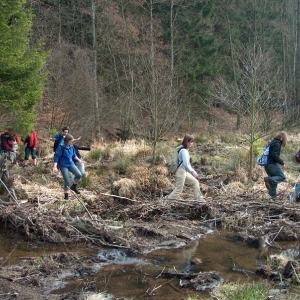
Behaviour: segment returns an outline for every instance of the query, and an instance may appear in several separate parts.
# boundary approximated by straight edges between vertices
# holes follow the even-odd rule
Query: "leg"
[[[77,185],[80,180],[82,176],[82,175],[78,169],[75,164],[73,166],[69,168],[69,171],[75,175],[73,183],[71,187],[69,188],[72,190],[77,194],[80,194],[80,192],[77,188]]]
[[[69,176],[69,172],[68,168],[60,168],[60,170],[64,180],[64,192],[66,195],[69,191],[70,180]]]
[[[85,170],[84,163],[82,163],[76,162],[75,164],[80,172],[81,172],[82,175],[85,175]]]
[[[16,153],[14,152],[9,152],[9,155],[11,163],[14,163],[16,160]]]
[[[165,198],[170,199],[178,199],[178,198],[182,192],[186,177],[187,172],[186,171],[184,168],[180,167],[179,167],[176,172],[176,177],[175,188],[173,192]]]
[[[200,190],[200,186],[199,182],[194,176],[189,173],[187,173],[186,178],[186,182],[191,185],[193,185],[194,191],[194,196],[195,200],[200,200],[204,199],[204,198]]]
[[[37,164],[37,163],[36,156],[37,158],[36,153],[36,149],[31,148],[31,154],[34,166],[38,165]]]
[[[29,159],[30,149],[31,148],[27,147],[25,149],[25,156],[23,164],[25,166],[29,165],[28,164]]]
[[[283,182],[286,178],[281,168],[278,164],[270,164],[265,167],[266,173],[267,171],[270,186],[269,193],[270,196],[276,196],[276,194],[278,183]]]

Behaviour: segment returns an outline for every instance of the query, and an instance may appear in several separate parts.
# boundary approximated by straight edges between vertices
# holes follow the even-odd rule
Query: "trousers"
[[[185,182],[191,185],[193,185],[194,197],[195,200],[199,200],[199,199],[203,198],[202,194],[200,190],[200,185],[198,180],[191,174],[187,172],[184,168],[180,167],[176,170],[175,176],[176,174],[175,188],[171,194],[166,197],[168,199],[178,199],[183,190],[183,189]]]

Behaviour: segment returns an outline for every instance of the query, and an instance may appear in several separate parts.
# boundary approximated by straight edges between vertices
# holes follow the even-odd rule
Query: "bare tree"
[[[282,91],[277,89],[277,80],[279,71],[274,64],[271,56],[267,53],[263,53],[260,47],[255,45],[251,48],[241,49],[235,56],[238,61],[237,78],[236,82],[231,82],[227,81],[223,78],[219,78],[213,83],[211,91],[213,99],[226,107],[231,111],[248,117],[243,119],[246,124],[246,133],[249,138],[250,158],[249,167],[249,177],[252,177],[254,163],[253,148],[254,144],[268,129],[277,130],[279,125],[276,116],[283,108]]]

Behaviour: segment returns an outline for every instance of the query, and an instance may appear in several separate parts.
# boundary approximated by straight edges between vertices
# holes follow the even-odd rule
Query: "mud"
[[[139,195],[136,199],[114,195],[110,195],[110,191],[93,188],[84,189],[79,197],[72,193],[69,201],[62,201],[60,182],[49,175],[47,164],[43,168],[34,170],[39,180],[32,177],[32,169],[17,170],[10,178],[14,197],[2,192],[0,204],[0,222],[2,227],[13,230],[21,234],[25,240],[47,242],[70,245],[81,243],[89,247],[103,247],[109,249],[122,249],[132,256],[151,251],[163,247],[169,248],[183,246],[196,239],[221,228],[230,232],[235,238],[255,247],[277,247],[276,242],[296,240],[300,239],[300,207],[298,203],[288,201],[292,182],[283,183],[276,201],[272,201],[262,183],[255,182],[247,187],[236,180],[236,174],[220,174],[207,175],[200,179],[201,188],[206,198],[205,204],[190,200],[186,196],[191,194],[191,190],[186,189],[182,200],[165,200],[152,193]],[[65,253],[58,253],[31,260],[25,259],[18,265],[1,265],[0,280],[1,299],[80,299],[81,295],[75,292],[67,295],[53,295],[48,292],[59,283],[58,279],[69,278],[82,278],[97,273],[97,264],[102,258],[90,256],[76,256]],[[282,274],[298,273],[297,264],[293,262],[282,268]],[[265,268],[257,273],[271,280],[270,271]],[[196,165],[198,169],[207,174],[208,171]],[[94,286],[88,286],[86,290],[92,290]],[[191,288],[192,284],[184,283]]]

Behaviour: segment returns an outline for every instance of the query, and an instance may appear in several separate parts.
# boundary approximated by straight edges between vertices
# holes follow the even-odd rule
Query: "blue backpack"
[[[268,146],[265,146],[263,150],[263,154],[256,159],[258,160],[256,160],[258,165],[262,166],[266,166],[268,164],[268,160],[269,152],[270,145],[266,145]]]

